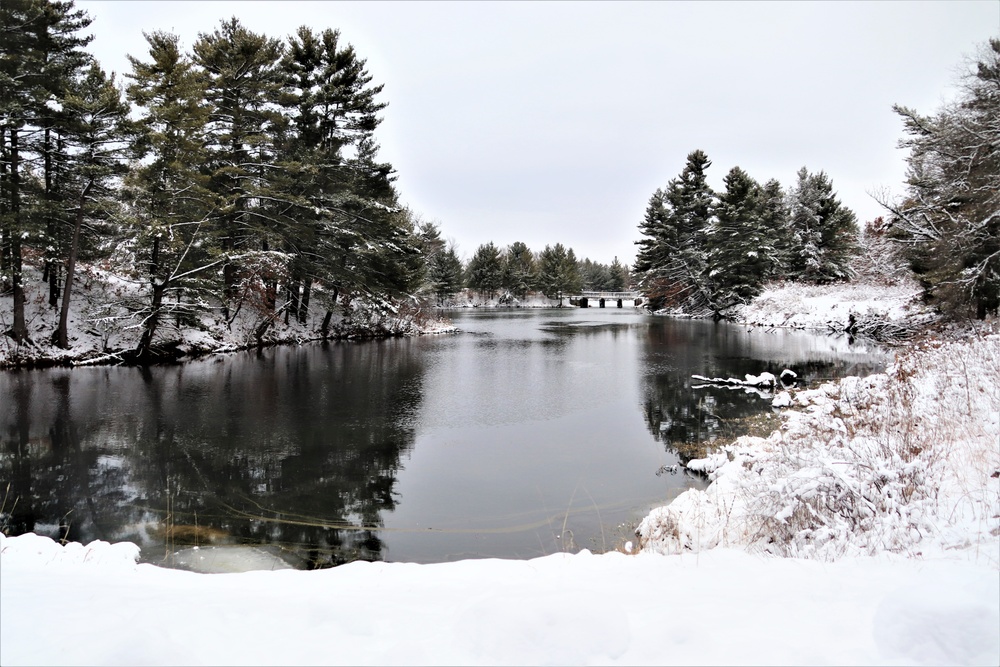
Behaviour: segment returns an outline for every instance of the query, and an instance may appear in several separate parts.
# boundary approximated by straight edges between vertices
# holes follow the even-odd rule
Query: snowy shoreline
[[[227,320],[219,309],[199,317],[198,321],[181,324],[170,317],[164,317],[155,340],[159,355],[142,363],[170,363],[187,361],[206,356],[282,345],[363,340],[454,332],[455,328],[448,323],[412,306],[367,305],[356,302],[348,316],[339,314],[331,318],[324,331],[325,310],[316,305],[310,306],[306,324],[292,318],[273,317],[251,307],[241,308]],[[19,345],[8,336],[0,335],[0,371],[62,366],[126,364],[139,343],[143,328],[129,310],[145,298],[136,284],[89,265],[83,269],[77,296],[70,306],[68,321],[69,348],[61,349],[51,342],[59,314],[47,305],[43,291],[46,286],[37,267],[27,266],[25,270],[27,302],[25,308],[30,340]],[[13,312],[13,297],[9,294],[0,295],[0,331],[9,328],[5,313]],[[108,311],[107,294],[116,293],[121,301],[112,311]]]

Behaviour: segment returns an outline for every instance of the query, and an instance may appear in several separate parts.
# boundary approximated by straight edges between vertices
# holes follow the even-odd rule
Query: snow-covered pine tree
[[[784,189],[778,180],[771,178],[763,185],[759,193],[759,225],[761,232],[766,238],[771,253],[768,264],[766,277],[770,279],[785,278],[790,261],[792,241],[789,217],[788,201]]]
[[[538,262],[538,285],[543,294],[550,299],[558,299],[561,308],[564,296],[581,290],[581,279],[575,254],[572,249],[566,249],[562,244],[558,243],[553,246],[547,246],[539,255]]]
[[[125,196],[131,206],[137,268],[150,281],[150,306],[138,313],[145,326],[135,355],[141,360],[149,357],[163,310],[167,308],[164,296],[174,290],[177,314],[191,315],[189,304],[204,303],[204,299],[180,299],[180,292],[214,294],[212,269],[219,265],[217,248],[213,249],[207,223],[213,207],[208,188],[208,179],[201,169],[209,157],[205,148],[205,129],[211,107],[205,102],[205,78],[181,50],[178,36],[161,32],[145,34],[148,45],[148,62],[129,55],[132,73],[125,75],[133,81],[127,88],[129,100],[138,107],[141,118],[133,146],[133,154],[147,158],[134,166],[126,180]]]
[[[471,288],[480,291],[486,299],[492,299],[503,284],[503,275],[504,267],[501,252],[493,243],[489,242],[478,247],[468,265],[466,284]]]
[[[788,273],[790,278],[816,283],[823,283],[846,280],[851,277],[850,262],[857,252],[858,227],[854,213],[840,203],[833,190],[832,182],[824,172],[811,173],[803,166],[797,174],[797,182],[790,192],[790,217],[791,243]]]
[[[735,305],[748,302],[759,293],[769,270],[774,252],[773,239],[764,226],[761,214],[763,193],[758,183],[739,167],[735,167],[724,177],[725,191],[719,195],[714,218],[707,235],[707,261],[712,310],[717,315]]]
[[[903,247],[913,269],[924,284],[928,297],[936,299],[947,312],[961,316],[971,310],[980,320],[1000,309],[1000,39],[994,38],[981,46],[971,68],[963,77],[960,98],[931,116],[922,116],[907,107],[896,106],[895,111],[902,117],[907,138],[900,142],[901,147],[909,148],[906,198],[898,204],[882,202],[892,213],[890,221],[893,236]]]
[[[526,244],[522,242],[514,242],[508,247],[504,257],[503,287],[516,297],[523,300],[528,292],[534,289],[537,279],[537,270],[533,254]]]
[[[634,269],[639,282],[640,290],[646,295],[650,308],[679,307],[693,313],[703,311],[710,307],[711,299],[707,281],[707,262],[706,235],[712,214],[714,193],[707,183],[706,172],[711,163],[704,151],[696,150],[687,156],[686,165],[679,176],[669,182],[665,190],[657,190],[650,200],[640,231],[646,238],[636,242],[640,247]]]

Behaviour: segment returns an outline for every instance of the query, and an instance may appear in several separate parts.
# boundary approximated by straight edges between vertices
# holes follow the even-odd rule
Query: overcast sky
[[[384,120],[377,133],[382,158],[395,165],[402,201],[428,220],[437,222],[466,258],[488,240],[503,246],[521,240],[534,250],[560,242],[597,261],[633,261],[638,226],[651,193],[679,174],[690,151],[701,148],[713,162],[708,179],[718,189],[728,169],[738,165],[762,182],[773,177],[790,186],[799,167],[827,171],[841,199],[864,223],[883,212],[867,193],[886,188],[899,195],[904,175],[904,152],[896,148],[902,126],[890,106],[896,102],[930,113],[949,97],[962,58],[1000,30],[1000,0],[929,2],[550,2],[162,2],[77,0],[93,18],[91,50],[108,71],[128,72],[126,54],[149,59],[142,31],[163,30],[179,34],[184,48],[234,15],[250,29],[283,39],[303,23],[316,29],[336,28],[365,60],[374,82],[383,84]]]

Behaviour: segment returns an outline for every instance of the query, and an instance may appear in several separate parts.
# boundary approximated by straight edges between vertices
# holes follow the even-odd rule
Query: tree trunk
[[[46,226],[47,244],[46,242],[44,277],[49,287],[49,306],[55,309],[58,305],[58,294],[59,290],[57,252],[57,224],[53,217],[52,210],[53,189],[51,147],[51,131],[49,127],[45,127],[43,137],[43,147],[44,163],[43,167],[44,185],[44,196],[47,204],[46,213]]]
[[[158,323],[162,306],[162,301],[168,282],[158,279],[157,274],[159,270],[159,238],[154,236],[149,269],[152,290],[150,315],[146,318],[144,330],[135,353],[137,359],[144,360],[149,357],[151,345]]]
[[[339,287],[333,287],[333,297],[331,306],[325,315],[321,327],[321,334],[325,340],[328,336],[330,323],[333,315],[333,308],[335,308],[339,295],[340,291]]]
[[[299,323],[305,324],[307,320],[311,289],[311,279],[307,277],[304,280],[302,294],[297,315]]]
[[[152,282],[151,312],[146,321],[144,330],[136,350],[136,358],[143,360],[149,357],[151,345],[155,332],[157,328],[162,306],[163,295],[166,289],[167,283],[154,278]]]
[[[68,315],[75,270],[75,265],[79,247],[79,239],[83,221],[85,200],[93,184],[93,178],[87,182],[80,196],[78,208],[66,271],[64,291],[59,323],[56,334],[56,344],[63,349],[68,349]]]
[[[11,233],[11,278],[13,294],[13,326],[11,330],[11,336],[16,342],[21,343],[28,339],[24,308],[26,300],[23,288],[20,224],[19,177],[19,157],[18,134],[17,129],[10,129],[10,162],[11,166],[10,183],[10,206],[13,222]]]

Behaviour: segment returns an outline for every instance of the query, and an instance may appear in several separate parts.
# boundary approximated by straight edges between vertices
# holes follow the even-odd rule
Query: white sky
[[[738,165],[762,182],[775,177],[788,187],[801,166],[828,172],[842,201],[864,222],[883,213],[867,193],[884,187],[901,193],[905,153],[895,147],[903,132],[891,106],[894,102],[932,113],[949,94],[962,58],[991,36],[1000,36],[1000,0],[922,2],[499,2],[162,2],[77,0],[93,16],[91,49],[107,70],[128,71],[126,54],[148,59],[142,31],[165,30],[179,35],[185,48],[235,14],[249,29],[282,39],[304,24],[319,30],[336,27],[366,61],[374,83],[384,84],[384,121],[377,132],[382,158],[395,165],[402,201],[441,228],[467,258],[480,243],[522,241],[535,251],[558,241],[597,261],[633,261],[640,220],[651,193],[681,172],[688,152],[701,148],[713,160],[709,182],[718,189],[728,169]]]

